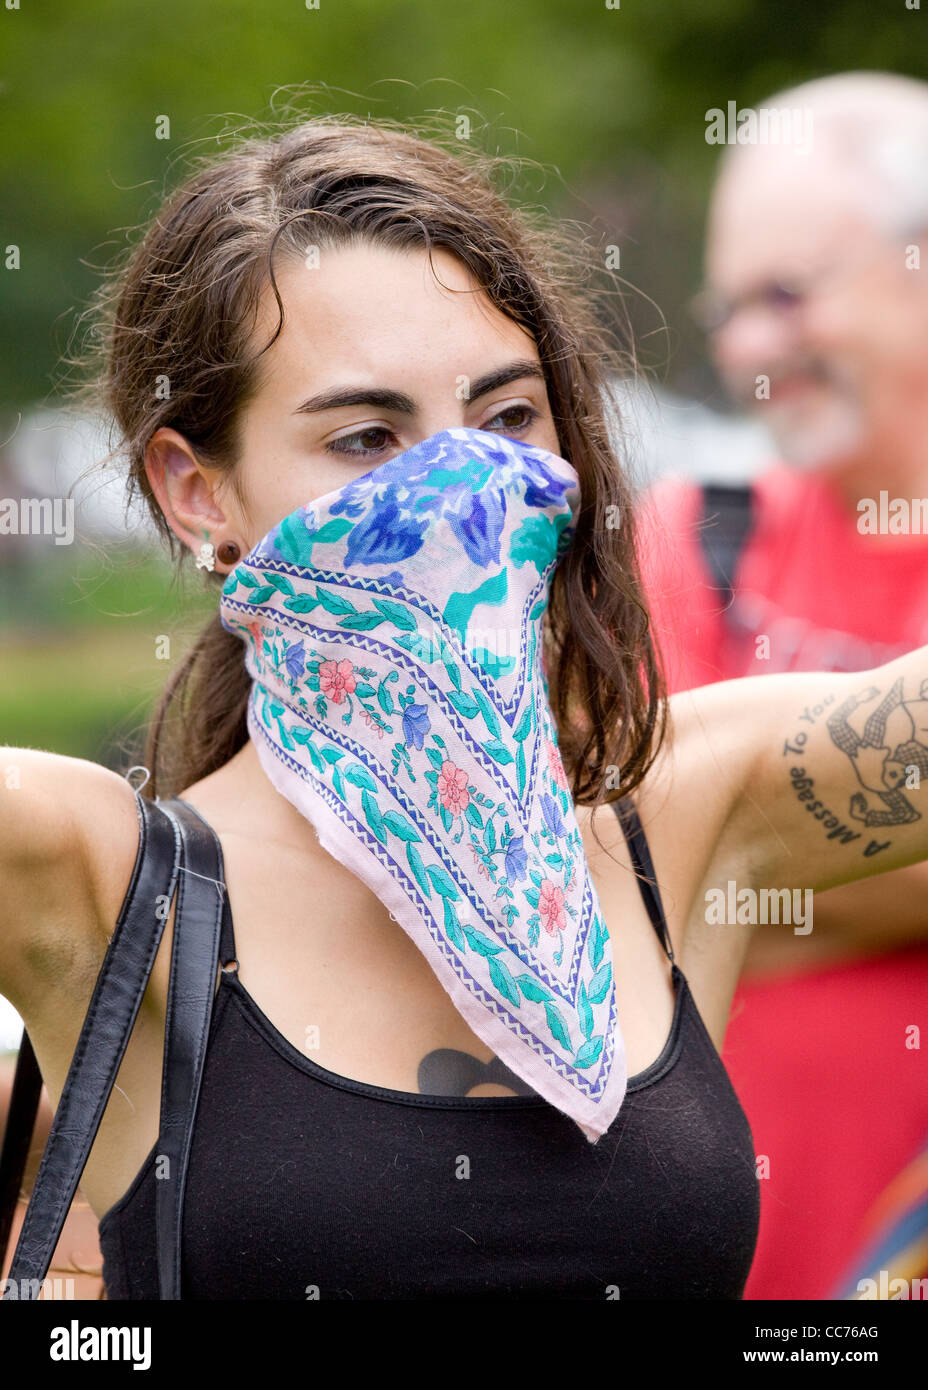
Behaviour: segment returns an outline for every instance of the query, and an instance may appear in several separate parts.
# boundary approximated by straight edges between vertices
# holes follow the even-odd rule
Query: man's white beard
[[[795,408],[789,404],[778,406],[772,401],[756,413],[766,424],[785,462],[791,466],[804,471],[828,468],[839,465],[860,452],[866,437],[864,417],[857,400],[843,393],[830,392],[827,401],[823,400],[813,411]]]
[[[764,375],[769,383],[770,399],[757,401],[755,386],[761,376],[747,374],[728,383],[732,395],[759,421],[766,426],[784,462],[801,471],[838,467],[860,454],[865,445],[868,433],[861,401],[864,395],[862,384],[850,370],[815,356],[803,354],[766,365]],[[789,395],[783,400],[778,399],[778,383],[794,377],[801,374],[813,389],[804,391],[799,397]]]

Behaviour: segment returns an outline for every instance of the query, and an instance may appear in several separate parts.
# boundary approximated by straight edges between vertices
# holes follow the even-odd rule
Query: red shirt
[[[922,1051],[903,1047],[906,1024],[924,1025],[928,987],[928,945],[919,945],[848,963],[803,970],[797,949],[797,973],[738,983],[722,1056],[751,1125],[757,1154],[769,1159],[769,1176],[761,1179],[761,1218],[757,1252],[745,1292],[746,1299],[827,1299],[859,1248],[862,1219],[883,1188],[928,1136],[928,1079]],[[776,467],[754,481],[754,521],[734,576],[735,600],[725,616],[699,541],[700,491],[690,480],[665,477],[652,486],[641,512],[639,554],[656,640],[661,649],[671,692],[732,678],[789,670],[866,670],[928,643],[928,536],[867,536],[858,531],[857,518],[823,477]]]

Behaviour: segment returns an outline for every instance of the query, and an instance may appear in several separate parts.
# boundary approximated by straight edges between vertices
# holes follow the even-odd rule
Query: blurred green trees
[[[323,84],[308,110],[349,111],[414,121],[426,112],[472,115],[478,143],[556,166],[565,183],[531,174],[522,196],[579,219],[596,209],[606,218],[622,251],[621,272],[642,294],[654,298],[671,324],[671,338],[652,341],[654,358],[684,372],[699,346],[678,321],[680,305],[695,286],[704,199],[717,150],[705,144],[705,110],[732,100],[751,106],[779,87],[827,72],[866,67],[924,75],[928,67],[927,14],[898,0],[782,0],[767,6],[744,0],[625,0],[615,9],[602,0],[318,0],[318,9],[301,0],[223,0],[222,5],[176,0],[127,7],[121,0],[85,0],[53,8],[21,0],[19,10],[0,9],[0,178],[3,246],[20,247],[20,269],[1,271],[0,406],[17,408],[54,390],[57,363],[73,332],[75,315],[95,282],[93,271],[124,244],[125,230],[147,219],[176,178],[169,165],[185,149],[205,150],[248,118],[267,117],[274,92],[293,83]],[[659,323],[642,299],[632,313],[649,342]],[[170,117],[170,140],[156,139],[157,117]]]
[[[511,190],[513,197],[591,227],[594,244],[620,248],[619,274],[631,287],[624,306],[644,364],[654,366],[669,384],[707,397],[712,387],[699,340],[681,309],[698,283],[703,210],[718,149],[705,142],[705,112],[731,100],[751,106],[783,86],[832,71],[877,67],[922,76],[928,63],[924,16],[916,0],[783,0],[771,7],[739,0],[415,0],[224,0],[221,5],[175,0],[128,6],[121,0],[79,0],[47,8],[30,0],[5,0],[0,21],[0,450],[25,411],[55,402],[70,373],[61,359],[80,348],[81,314],[103,268],[153,215],[165,193],[183,177],[185,154],[207,152],[254,119],[274,121],[301,88],[296,108],[306,115],[344,111],[416,124],[424,118],[454,133],[459,117],[468,116],[479,147],[532,160]],[[200,583],[171,592],[168,566],[154,553],[75,545],[0,564],[0,743],[37,746],[124,766],[119,741],[140,739],[148,708],[212,604]],[[155,638],[167,632],[174,638],[171,662],[154,659]],[[168,118],[169,139],[156,138]]]

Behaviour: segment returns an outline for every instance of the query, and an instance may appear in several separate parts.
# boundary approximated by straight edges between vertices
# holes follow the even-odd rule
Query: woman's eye
[[[353,434],[342,436],[325,446],[328,451],[340,454],[354,456],[365,456],[381,452],[387,447],[385,443],[375,444],[368,443],[372,436],[385,436],[392,437],[392,432],[385,427],[369,427]],[[360,447],[349,447],[353,441],[360,441]]]
[[[514,424],[510,423],[502,426],[503,432],[520,431],[526,429],[540,416],[540,412],[532,406],[521,404],[505,408],[489,422],[486,428],[490,428],[494,421],[501,420],[505,417],[520,413],[526,417],[521,424]]]
[[[386,427],[371,427],[337,438],[325,446],[326,451],[347,456],[367,458],[382,452],[388,447],[388,441],[394,439],[393,432]],[[504,408],[483,427],[489,430],[495,427],[506,433],[522,432],[540,417],[540,412],[532,406],[520,404]],[[512,416],[523,417],[517,421],[512,420]]]

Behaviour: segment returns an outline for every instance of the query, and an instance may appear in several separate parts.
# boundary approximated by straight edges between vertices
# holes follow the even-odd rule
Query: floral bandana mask
[[[611,945],[590,874],[560,755],[542,659],[541,629],[552,573],[573,536],[572,520],[580,499],[578,474],[562,457],[489,432],[456,427],[443,431],[287,516],[231,571],[222,590],[220,621],[246,642],[245,663],[253,681],[247,709],[248,731],[270,782],[313,824],[323,848],[366,883],[415,942],[470,1028],[537,1093],[574,1120],[593,1143],[608,1129],[624,1098],[628,1071],[615,1002]]]

